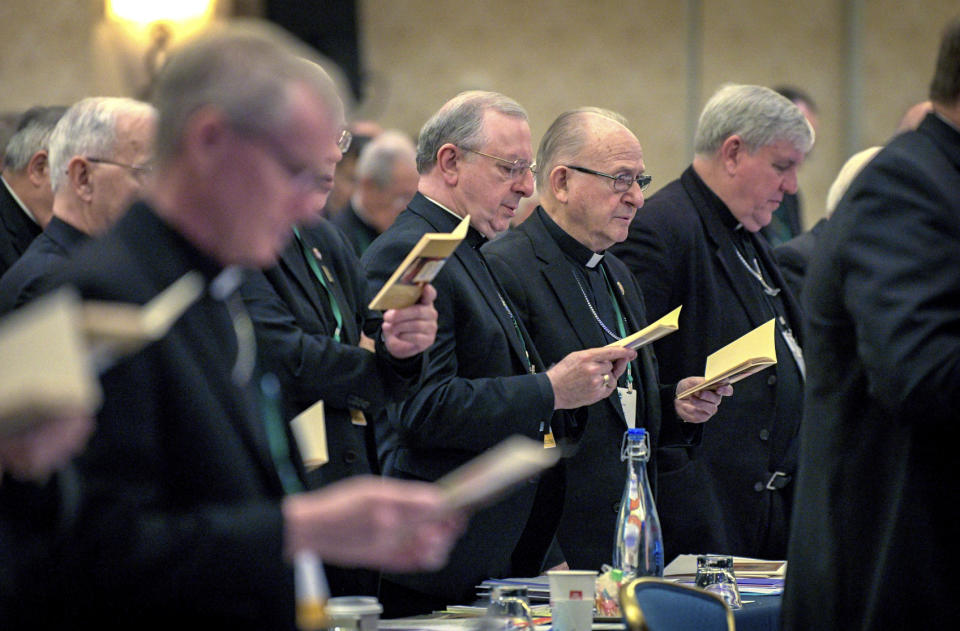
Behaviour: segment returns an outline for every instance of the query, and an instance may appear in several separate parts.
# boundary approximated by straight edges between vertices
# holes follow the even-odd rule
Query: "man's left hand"
[[[382,328],[383,341],[390,354],[397,359],[406,359],[422,352],[434,343],[437,331],[437,312],[433,305],[437,294],[432,285],[426,283],[418,302],[408,307],[388,310],[384,314]]]
[[[733,387],[728,384],[722,384],[713,389],[703,390],[683,399],[675,399],[674,404],[677,415],[685,422],[692,423],[702,423],[708,421],[717,411],[723,397],[733,395]],[[688,377],[679,382],[676,389],[677,394],[704,382],[704,377]]]

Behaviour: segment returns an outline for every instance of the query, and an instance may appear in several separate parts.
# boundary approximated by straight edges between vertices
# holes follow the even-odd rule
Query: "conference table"
[[[747,595],[743,597],[744,603],[742,608],[734,611],[735,624],[737,631],[778,631],[781,603],[781,595]],[[379,631],[470,631],[477,627],[477,617],[453,617],[438,615],[390,620],[380,620]],[[594,631],[621,631],[625,629],[624,623],[604,620],[594,622]],[[550,624],[537,625],[537,631],[550,631]],[[482,601],[475,604],[483,607]]]

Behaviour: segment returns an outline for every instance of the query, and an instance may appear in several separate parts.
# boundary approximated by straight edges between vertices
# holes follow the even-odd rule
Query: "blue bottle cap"
[[[646,432],[644,428],[629,428],[628,431],[628,440],[643,440],[645,436]]]

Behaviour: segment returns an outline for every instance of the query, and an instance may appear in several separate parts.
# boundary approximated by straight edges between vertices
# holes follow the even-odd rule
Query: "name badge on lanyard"
[[[620,403],[621,404],[628,428],[632,429],[636,427],[636,418],[637,396],[636,390],[631,387],[618,387],[617,392]]]

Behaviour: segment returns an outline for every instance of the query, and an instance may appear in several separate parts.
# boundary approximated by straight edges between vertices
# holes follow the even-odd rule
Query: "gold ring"
[[[604,387],[609,387],[610,385],[610,378],[609,374],[604,374],[603,377],[603,383]]]

